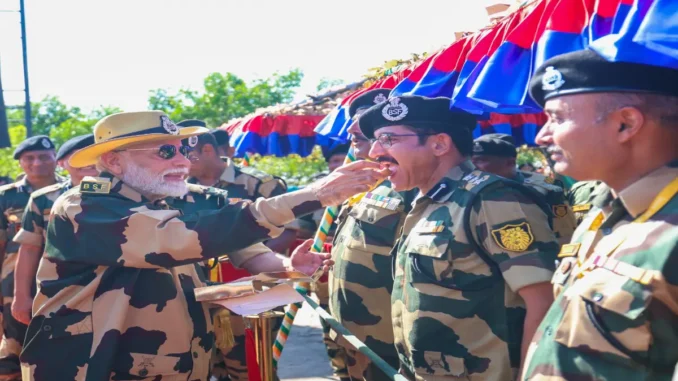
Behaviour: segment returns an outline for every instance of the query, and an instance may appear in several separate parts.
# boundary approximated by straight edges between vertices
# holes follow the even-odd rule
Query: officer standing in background
[[[450,107],[450,98],[394,97],[364,112],[359,119],[360,127],[365,136],[377,139],[370,151],[370,158],[390,163],[390,180],[395,191],[418,188],[420,192],[404,224],[398,244],[392,299],[392,314],[395,345],[400,358],[401,372],[410,379],[420,381],[465,380],[502,381],[515,379],[531,337],[552,301],[551,279],[559,244],[549,225],[550,210],[540,207],[541,202],[532,198],[534,192],[515,182],[476,169],[468,159],[473,150],[472,131],[478,123],[474,115]]]
[[[54,144],[47,136],[39,135],[27,139],[19,144],[13,154],[13,158],[18,161],[25,175],[22,179],[16,182],[0,187],[0,252],[4,253],[2,268],[3,322],[4,333],[0,347],[0,380],[8,380],[21,379],[19,358],[27,326],[12,317],[11,309],[14,293],[14,275],[19,247],[18,243],[13,242],[13,238],[20,230],[25,207],[28,203],[30,195],[35,191],[64,180],[55,174],[56,162]]]
[[[658,66],[623,62],[609,62],[591,49],[555,56],[539,67],[530,83],[530,95],[545,111],[549,118],[535,140],[546,148],[555,162],[554,169],[561,174],[582,180],[601,180],[612,189],[618,197],[605,209],[592,208],[575,233],[571,244],[563,246],[559,255],[560,264],[553,279],[556,298],[533,338],[521,380],[565,379],[570,380],[670,380],[678,360],[678,281],[676,267],[678,260],[678,129],[678,70]]]
[[[392,189],[390,182],[386,180],[369,192],[344,203],[338,217],[339,223],[332,250],[332,256],[335,264],[329,275],[329,301],[331,314],[354,335],[394,368],[398,369],[399,363],[393,340],[393,328],[391,316],[391,293],[393,286],[391,253],[401,227],[418,190],[397,192]],[[354,99],[349,108],[349,115],[354,121],[348,130],[351,135],[354,156],[361,160],[367,159],[371,144],[361,131],[359,125],[359,115],[369,108],[387,100],[390,89],[376,89],[365,93]],[[365,356],[340,337],[335,337],[336,342],[345,347],[348,358],[348,371],[352,380],[382,381],[390,379]]]
[[[474,140],[472,162],[480,170],[513,180],[536,191],[550,207],[553,215],[553,230],[561,245],[569,243],[576,226],[575,216],[566,198],[563,188],[554,184],[554,180],[550,177],[535,173],[525,172],[516,170],[517,149],[513,137],[506,134],[493,133],[482,136]]]
[[[608,205],[614,200],[615,196],[613,191],[606,184],[601,181],[580,181],[573,185],[568,195],[569,202],[577,220],[577,225],[579,225],[590,210],[594,207],[601,209]]]
[[[215,129],[210,131],[210,132],[214,137],[216,141],[218,148],[219,152],[219,156],[223,157],[232,158],[234,154],[234,148],[230,144],[230,137],[227,131],[220,129]]]
[[[46,236],[46,229],[51,209],[54,202],[61,194],[74,187],[79,185],[81,180],[86,176],[95,176],[99,173],[94,166],[79,168],[71,167],[68,162],[72,153],[94,143],[94,138],[91,133],[73,138],[65,142],[59,149],[56,155],[56,160],[59,166],[67,171],[71,177],[65,181],[45,187],[32,193],[23,215],[22,228],[14,238],[14,242],[20,245],[16,266],[14,284],[14,298],[11,309],[12,315],[19,322],[28,325],[31,319],[33,299],[35,291],[35,281],[38,265],[43,253]]]

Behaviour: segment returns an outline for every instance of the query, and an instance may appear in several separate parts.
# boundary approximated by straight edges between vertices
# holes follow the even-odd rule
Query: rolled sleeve
[[[18,233],[14,236],[13,241],[20,244],[28,244],[39,247],[43,246],[43,235],[41,234],[28,231],[22,228]]]
[[[482,204],[479,212],[471,215],[476,215],[477,221],[471,226],[479,226],[484,239],[478,240],[490,254],[492,259],[499,267],[508,286],[515,292],[526,286],[550,281],[555,271],[555,262],[559,248],[558,241],[555,234],[549,225],[548,217],[544,211],[530,199],[516,190],[504,187],[481,195]]]
[[[262,254],[271,252],[271,249],[266,246],[262,243],[259,243],[243,249],[235,251],[227,255],[232,264],[236,267],[241,268],[241,265],[251,259]]]

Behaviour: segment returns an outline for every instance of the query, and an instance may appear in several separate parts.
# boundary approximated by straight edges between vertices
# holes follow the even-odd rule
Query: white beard
[[[138,165],[130,159],[127,163],[127,170],[120,176],[122,181],[126,184],[142,193],[163,197],[182,197],[187,194],[188,188],[185,182],[165,182],[164,176],[170,174],[181,174],[188,175],[188,169],[171,169],[167,170],[162,173],[158,173],[150,171],[146,168]]]

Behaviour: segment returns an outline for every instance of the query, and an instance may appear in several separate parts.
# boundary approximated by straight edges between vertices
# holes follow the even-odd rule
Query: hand
[[[308,275],[313,275],[316,270],[321,267],[324,272],[328,271],[335,261],[331,260],[331,254],[327,253],[318,253],[310,251],[313,243],[313,239],[309,239],[297,247],[293,252],[290,258],[290,263],[293,270],[302,272]]]
[[[30,322],[32,314],[32,309],[33,299],[30,297],[19,297],[15,296],[12,303],[11,308],[11,313],[14,319],[26,325],[28,325]]]
[[[380,169],[380,164],[364,160],[360,160],[340,167],[325,177],[308,186],[314,190],[317,197],[323,206],[334,206],[339,205],[350,197],[362,192],[366,192],[378,183],[388,177],[391,173],[388,168]]]

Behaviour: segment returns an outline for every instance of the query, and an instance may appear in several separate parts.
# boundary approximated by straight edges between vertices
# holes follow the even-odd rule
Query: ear
[[[639,133],[644,126],[645,122],[645,118],[641,111],[634,107],[625,107],[618,110],[618,126],[617,139],[619,143],[626,143]]]
[[[103,163],[106,169],[114,175],[119,177],[123,171],[123,167],[121,158],[119,153],[115,152],[107,152],[102,155],[100,159]]]
[[[435,156],[443,156],[450,152],[454,144],[450,136],[444,133],[440,133],[432,136],[429,138],[430,146],[432,151]]]

